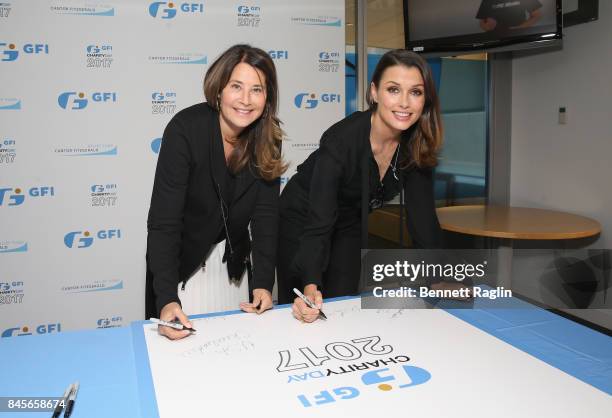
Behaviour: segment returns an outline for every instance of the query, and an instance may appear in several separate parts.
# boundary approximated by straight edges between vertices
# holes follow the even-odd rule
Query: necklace
[[[392,170],[394,178],[399,181],[399,179],[397,175],[397,165],[399,154],[400,149],[401,145],[401,142],[399,142],[397,147],[395,155],[395,160],[394,164],[392,164],[390,163]]]

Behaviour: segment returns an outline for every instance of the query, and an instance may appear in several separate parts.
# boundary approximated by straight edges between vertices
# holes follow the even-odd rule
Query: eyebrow
[[[228,84],[233,82],[238,84],[243,85],[243,83],[241,81],[233,79],[230,79],[228,83]],[[261,84],[254,84],[253,87],[262,87],[263,89],[263,85]]]
[[[388,81],[384,84],[391,84],[395,85],[400,86],[400,84],[394,81],[390,81],[392,80]],[[421,83],[420,83],[412,86],[410,87],[423,87],[425,86]]]

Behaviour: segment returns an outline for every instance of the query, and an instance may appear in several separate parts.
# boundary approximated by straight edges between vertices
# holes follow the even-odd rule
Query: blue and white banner
[[[58,0],[2,0],[0,4],[0,227],[0,335],[5,336],[40,334],[75,329],[120,326],[144,317],[146,220],[154,172],[164,127],[177,111],[203,100],[202,83],[207,68],[223,50],[236,43],[249,43],[268,51],[276,63],[280,86],[280,117],[288,139],[284,145],[285,158],[292,163],[284,181],[316,146],[323,131],[344,116],[344,1],[336,0],[289,1],[285,0],[235,1],[208,0],[188,2],[137,0],[108,1]]]

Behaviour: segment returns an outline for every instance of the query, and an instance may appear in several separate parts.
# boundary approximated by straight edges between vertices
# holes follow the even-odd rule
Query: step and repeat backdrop
[[[189,2],[126,0],[99,3],[84,1],[0,0],[0,333],[2,337],[58,332],[66,330],[121,326],[144,317],[146,220],[157,157],[164,127],[177,111],[203,100],[202,81],[207,68],[221,52],[235,43],[249,43],[268,51],[277,66],[280,86],[280,115],[287,138],[283,150],[286,159],[292,163],[282,182],[295,173],[295,167],[316,148],[322,131],[344,116],[344,0],[270,0],[248,1],[209,0]]]

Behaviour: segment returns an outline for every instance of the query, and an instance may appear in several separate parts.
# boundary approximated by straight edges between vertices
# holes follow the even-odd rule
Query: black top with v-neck
[[[370,163],[369,172],[370,172],[369,195],[369,211],[377,209],[372,203],[376,200],[382,199],[381,203],[388,202],[395,198],[400,192],[401,187],[399,179],[399,167],[397,167],[398,162],[395,157],[396,154],[394,153],[390,164],[381,181],[379,167],[373,155],[369,158]],[[396,153],[400,151],[397,149]]]
[[[228,167],[226,167],[221,178],[223,184],[221,188],[221,195],[223,200],[219,203],[224,205],[224,209],[226,216],[229,214],[230,206],[233,199],[235,187],[236,187],[236,175],[232,173]],[[220,232],[215,242],[215,245],[222,241],[226,239],[225,227]],[[221,221],[223,221],[223,213],[220,212]]]
[[[372,154],[370,142],[371,112],[356,112],[329,128],[322,136],[319,147],[300,165],[281,196],[281,216],[288,216],[303,222],[304,226],[299,249],[293,261],[293,266],[304,284],[314,283],[320,286],[322,274],[329,261],[331,234],[338,230],[359,240],[368,224],[362,220],[363,192],[371,199],[372,183],[379,184],[379,171]],[[433,190],[433,174],[431,169],[420,169],[413,166],[401,170],[400,181],[394,178],[392,170],[388,170],[383,179],[385,187],[385,201],[391,200],[403,186],[405,196],[406,221],[412,242],[416,248],[440,248],[442,240],[441,231],[435,210]],[[363,182],[364,153],[368,153],[368,178],[368,182]],[[408,138],[403,134],[402,143]]]
[[[204,260],[211,247],[223,233],[223,225],[218,194],[220,190],[229,207],[228,216],[228,231],[237,260],[241,263],[252,249],[253,269],[252,289],[261,288],[272,290],[275,276],[276,252],[278,241],[278,200],[280,179],[267,181],[260,177],[254,163],[244,167],[234,176],[228,173],[225,161],[218,111],[204,102],[182,110],[174,116],[165,129],[157,164],[148,218],[146,308],[147,318],[157,315],[162,307],[171,302],[180,302],[177,293],[178,283],[188,279]],[[249,226],[254,241],[249,245]]]

